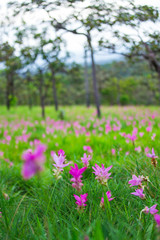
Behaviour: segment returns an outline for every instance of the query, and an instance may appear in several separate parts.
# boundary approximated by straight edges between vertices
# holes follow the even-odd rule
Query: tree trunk
[[[158,80],[159,92],[159,105],[160,103],[160,68],[159,66],[158,73]]]
[[[32,94],[30,92],[31,88],[30,90],[30,84],[32,80],[30,76],[27,76],[28,88],[28,104],[30,111],[32,108]]]
[[[39,70],[40,74],[40,84],[39,88],[40,94],[40,101],[42,114],[42,118],[45,118],[45,97],[43,91],[44,93],[44,83],[43,74],[41,70]]]
[[[94,58],[94,53],[91,41],[91,37],[89,33],[88,34],[88,38],[87,38],[90,49],[91,54],[92,68],[92,74],[93,84],[94,92],[95,102],[97,111],[97,115],[100,119],[101,115],[100,106],[99,98],[99,94],[97,85],[96,70]]]
[[[52,75],[52,82],[53,96],[55,108],[56,111],[58,111],[58,102],[57,95],[56,84],[55,75],[53,69],[51,69]]]
[[[10,89],[11,101],[14,97],[14,74],[12,73],[10,77]]]
[[[6,89],[6,104],[7,110],[10,110],[10,74],[7,74],[6,80],[7,78]]]
[[[121,106],[120,105],[120,88],[119,79],[117,77],[117,105]]]
[[[88,73],[88,69],[87,58],[87,49],[85,49],[84,60],[85,60],[84,63],[85,71],[84,72],[85,82],[86,96],[86,106],[89,107],[90,106],[90,102],[89,89]]]

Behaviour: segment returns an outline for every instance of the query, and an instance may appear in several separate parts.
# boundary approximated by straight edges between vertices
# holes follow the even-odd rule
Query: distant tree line
[[[147,62],[139,62],[141,61],[133,62],[124,60],[124,61],[113,62],[102,65],[96,65],[97,77],[99,85],[100,103],[107,105],[116,105],[114,104],[123,105],[159,105],[159,99],[158,80],[156,74],[152,71],[150,69]],[[70,64],[72,65],[65,66],[66,72],[57,73],[55,76],[57,93],[57,97],[60,105],[75,105],[86,104],[86,95],[84,77],[84,66],[74,63]],[[38,86],[39,82],[39,73],[33,73],[29,75],[14,74],[14,97],[12,97],[10,102],[11,106],[18,105],[28,105],[30,109],[34,105],[41,105],[41,100],[39,96],[39,90]],[[52,87],[52,77],[51,72],[47,71],[43,72],[43,76],[45,95],[45,105],[53,105],[54,103]],[[0,103],[4,105],[6,102],[6,70],[0,70],[0,76],[1,80],[0,85],[1,92],[0,97]],[[88,66],[88,89],[89,93],[88,98],[88,106],[92,105],[94,104],[91,69],[91,66]]]
[[[42,116],[45,117],[45,104],[54,104],[56,112],[61,104],[82,104],[86,103],[87,108],[90,104],[95,104],[97,112],[97,117],[101,116],[100,104],[159,104],[160,100],[160,70],[159,9],[151,6],[137,4],[133,1],[127,0],[118,5],[115,1],[98,0],[81,1],[77,0],[58,0],[54,1],[50,0],[29,0],[25,1],[13,1],[8,4],[9,13],[0,25],[1,38],[0,45],[0,60],[2,67],[0,75],[1,92],[0,97],[1,104],[6,104],[8,111],[12,105],[21,104],[28,104],[31,109],[33,105],[40,104],[42,109]],[[69,66],[65,63],[70,54],[66,51],[65,33],[83,36],[85,40],[84,53],[84,67],[74,63]],[[98,66],[95,60],[95,53],[98,51],[116,53],[123,55],[128,60],[116,63]],[[87,53],[90,58],[91,65],[88,66],[87,59]],[[36,18],[35,22],[30,20]]]

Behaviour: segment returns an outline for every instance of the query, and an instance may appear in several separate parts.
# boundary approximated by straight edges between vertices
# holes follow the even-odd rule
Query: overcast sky
[[[68,34],[65,34],[65,39],[67,43],[67,49],[70,53],[71,56],[70,61],[75,61],[78,63],[83,63],[83,57],[84,49],[83,47],[85,43],[85,38],[84,36],[74,35],[70,33],[66,33]],[[99,62],[106,61],[110,61],[115,59],[120,58],[120,56],[111,54],[108,54],[106,50],[106,52],[104,51],[105,52],[96,53],[96,61]],[[135,1],[139,4],[145,4],[155,6],[160,6],[160,0],[137,0]],[[9,2],[9,0],[5,0],[3,1],[1,0],[0,3],[0,19],[4,19],[3,18],[7,9],[6,8],[7,2]],[[64,15],[64,8],[61,13],[60,11],[60,14]],[[33,23],[33,19],[29,19],[27,20],[32,22],[30,23]],[[43,13],[41,12],[39,14],[41,17]],[[17,17],[17,21],[19,21],[18,19]],[[22,1],[20,0],[19,0],[20,2]],[[87,3],[88,0],[86,0]],[[117,4],[118,2],[118,0],[117,0]],[[44,16],[45,18],[45,15]]]

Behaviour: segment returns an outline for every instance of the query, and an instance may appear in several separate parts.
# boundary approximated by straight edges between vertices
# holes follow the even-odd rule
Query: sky
[[[67,44],[67,51],[70,52],[70,57],[69,62],[73,62],[74,61],[82,64],[84,61],[84,45],[86,40],[84,36],[75,35],[70,33],[66,33],[64,36],[65,39]],[[102,51],[104,52],[96,52],[95,56],[96,60],[96,62],[100,63],[103,62],[109,62],[111,61],[120,59],[121,57],[120,55],[110,54],[106,51]],[[9,1],[10,0],[5,0],[4,2],[0,1],[0,20],[2,20],[4,16],[6,11],[8,11],[10,10],[6,8],[6,6]],[[160,4],[160,0],[137,0],[135,1],[139,4],[145,4],[149,5],[156,6],[158,7]],[[45,12],[39,11],[37,18],[37,20],[39,16],[41,17],[43,14],[44,20],[46,17]],[[32,23],[31,24],[36,21],[36,19],[33,19],[27,16],[26,17],[28,22]],[[62,15],[67,14],[66,10],[63,9],[57,14]],[[17,17],[16,22],[16,23],[20,22],[20,18]],[[119,1],[120,3],[121,1],[122,0],[117,0],[117,5]],[[21,2],[21,0],[18,1]],[[85,1],[88,2],[88,0]]]

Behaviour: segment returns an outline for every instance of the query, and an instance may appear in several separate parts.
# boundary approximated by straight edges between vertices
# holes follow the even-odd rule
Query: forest
[[[136,62],[130,62],[124,60],[105,64],[96,65],[96,70],[101,104],[108,105],[159,105],[159,100],[158,81],[155,73],[150,68],[147,62],[141,62],[137,60]],[[93,105],[94,103],[91,71],[91,66],[88,66],[88,96],[86,96],[86,91],[84,79],[84,74],[85,70],[83,65],[73,63],[65,67],[65,72],[56,74],[55,76],[56,82],[57,96],[60,105]],[[30,109],[34,105],[40,105],[40,101],[38,87],[38,75],[33,73],[30,75],[24,76],[23,74],[17,73],[14,77],[14,94],[11,98],[11,106],[24,105],[28,105]],[[52,95],[52,85],[50,72],[44,72],[44,83],[46,87],[45,100],[45,105],[54,105],[54,101]],[[5,70],[1,70],[0,74],[1,78],[0,87],[1,91],[0,98],[1,105],[5,105],[6,99],[6,79]]]
[[[160,97],[160,72],[159,53],[160,49],[159,34],[159,10],[158,6],[140,5],[131,1],[124,1],[118,5],[111,1],[97,0],[83,1],[78,1],[74,0],[70,1],[45,1],[41,0],[27,1],[20,1],[8,2],[5,10],[8,15],[4,15],[1,21],[0,30],[2,36],[0,46],[0,61],[1,65],[0,78],[0,103],[7,106],[9,110],[11,106],[20,105],[29,105],[30,109],[33,105],[40,105],[42,109],[42,115],[45,116],[45,105],[54,105],[57,111],[59,104],[63,105],[86,104],[87,106],[95,104],[98,116],[100,116],[100,104],[111,105],[117,104],[120,105],[158,105]],[[84,63],[79,63],[73,60],[72,55],[67,48],[67,44],[74,41],[73,36],[83,37],[82,45],[80,46],[82,50],[81,55]],[[96,57],[98,53],[104,53],[106,59],[101,64],[96,62]],[[116,61],[107,61],[107,54],[117,54]],[[69,34],[69,40],[66,39],[66,34]]]

